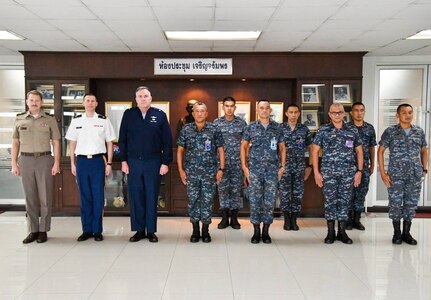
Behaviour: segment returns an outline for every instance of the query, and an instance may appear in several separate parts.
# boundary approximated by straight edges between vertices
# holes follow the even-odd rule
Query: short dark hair
[[[95,94],[91,93],[86,93],[83,97],[82,99],[84,100],[86,96],[94,96],[96,99],[97,102],[97,98]]]
[[[354,107],[357,106],[361,105],[362,106],[365,108],[365,106],[362,102],[358,101],[356,103],[355,101],[352,105],[351,109],[352,111]]]
[[[261,99],[259,100],[258,100],[257,104],[259,104],[261,102],[266,102],[270,103],[270,101],[266,99]]]
[[[410,104],[406,103],[402,103],[404,104],[400,104],[397,108],[397,113],[401,113],[400,112],[403,107],[410,107],[413,111],[413,108]]]
[[[138,86],[140,87],[136,88],[135,93],[139,92],[140,90],[144,90],[144,89],[149,91],[151,94],[151,92],[148,87],[144,86]]]
[[[223,104],[224,106],[225,102],[230,101],[234,102],[234,106],[236,104],[236,100],[232,97],[230,96],[226,97],[222,100],[223,102]]]
[[[299,109],[297,110],[300,110],[299,106],[296,104],[292,103],[290,104],[286,107],[286,111],[291,107],[295,107]]]
[[[34,95],[39,96],[42,101],[43,99],[42,93],[36,90],[30,90],[26,95],[26,96],[28,99],[30,95]]]

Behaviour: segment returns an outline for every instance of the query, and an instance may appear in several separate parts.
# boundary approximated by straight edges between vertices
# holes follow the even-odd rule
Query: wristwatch
[[[112,166],[112,163],[108,162],[107,165]]]
[[[357,172],[361,172],[362,173],[363,172],[362,168],[360,171],[358,168]]]
[[[218,171],[220,171],[224,172],[224,168],[219,168]]]
[[[280,164],[279,169],[284,168],[286,167],[283,165],[281,165]]]
[[[423,169],[423,171],[426,175],[428,172],[428,170],[427,169]]]

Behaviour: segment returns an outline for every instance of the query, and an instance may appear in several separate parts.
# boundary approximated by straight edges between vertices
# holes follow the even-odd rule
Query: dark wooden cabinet
[[[27,89],[39,89],[45,93],[47,109],[54,114],[64,137],[71,116],[80,109],[77,100],[83,91],[94,93],[98,99],[97,113],[105,114],[105,102],[130,102],[134,100],[136,86],[145,85],[151,89],[154,101],[168,101],[170,109],[170,121],[174,142],[177,137],[177,121],[186,114],[185,108],[188,100],[196,99],[207,103],[209,113],[208,120],[213,121],[218,115],[218,102],[226,96],[233,96],[239,101],[247,101],[251,103],[250,117],[251,121],[255,120],[256,114],[255,105],[258,100],[264,98],[281,104],[285,107],[291,103],[297,103],[304,110],[316,111],[320,124],[327,121],[327,111],[337,93],[347,92],[353,102],[361,99],[362,77],[362,59],[364,52],[324,53],[293,53],[289,52],[245,53],[237,52],[225,53],[116,53],[78,52],[45,52],[23,51],[25,66]],[[233,68],[233,75],[202,76],[154,75],[154,58],[232,58]],[[62,145],[62,174],[55,179],[55,193],[54,209],[56,214],[66,215],[79,213],[79,199],[74,176],[70,172],[67,144],[63,138]],[[187,200],[186,189],[179,177],[175,160],[170,166],[170,172],[164,176],[159,199],[159,214],[187,215]],[[123,190],[122,176],[119,161],[114,167],[116,174],[107,180],[107,204],[104,213],[121,214],[128,214],[128,207],[114,207],[113,197],[128,197]],[[321,190],[315,185],[312,175],[305,184],[305,194],[302,215],[307,216],[323,216],[323,198]],[[303,85],[318,85],[319,103],[303,103]],[[244,207],[241,211],[241,215],[248,214],[248,202],[244,200]],[[214,206],[214,213],[218,211],[218,201],[216,196]],[[347,112],[350,103],[344,103]]]

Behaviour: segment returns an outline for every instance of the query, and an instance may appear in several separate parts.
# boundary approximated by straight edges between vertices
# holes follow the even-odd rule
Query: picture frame
[[[239,117],[245,121],[248,125],[250,122],[250,118],[251,102],[249,101],[236,101],[236,105],[235,116]],[[219,101],[218,104],[218,117],[220,117],[224,116],[224,112],[222,108],[223,104],[223,101]]]
[[[121,121],[124,113],[127,109],[132,107],[132,101],[106,101],[105,104],[105,112],[106,116],[110,121],[114,129],[115,135],[116,133],[116,138],[115,142],[119,141],[118,140],[120,127],[121,125]]]
[[[336,84],[338,85],[333,85],[333,103],[352,103],[352,101],[350,93],[350,85],[348,84]]]
[[[42,95],[42,99],[45,100],[54,100],[54,86],[52,85],[48,85],[49,84],[45,85],[40,85],[36,87],[36,90],[40,92]]]
[[[320,104],[320,100],[319,93],[318,85],[312,84],[305,84],[301,86],[301,101],[303,105],[312,104]]]
[[[351,117],[350,112],[345,112],[345,114],[343,118],[343,120],[345,123],[349,123],[351,121]]]
[[[151,107],[161,109],[166,115],[169,123],[170,117],[170,102],[168,101],[152,101],[151,103]]]
[[[306,126],[307,126],[310,131],[315,131],[319,128],[320,124],[318,114],[318,110],[302,110],[301,115],[301,123]]]
[[[270,116],[271,120],[272,120],[279,123],[283,123],[283,119],[284,113],[283,108],[284,110],[284,103],[280,101],[270,101],[271,112]],[[260,119],[259,118],[257,111],[257,107],[258,103],[256,101],[256,120]]]

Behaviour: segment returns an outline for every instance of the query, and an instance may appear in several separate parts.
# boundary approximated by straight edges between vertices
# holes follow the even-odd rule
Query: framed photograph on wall
[[[336,85],[333,85],[333,103],[352,103],[352,100],[350,94],[350,85],[346,84],[340,84]]]
[[[105,104],[105,112],[106,116],[110,121],[113,126],[117,139],[116,141],[118,141],[120,127],[122,118],[125,110],[132,107],[132,101],[106,101]]]
[[[302,124],[308,127],[310,131],[314,131],[317,130],[320,125],[319,123],[318,112],[317,110],[303,110],[301,113],[301,118]]]
[[[343,120],[345,123],[349,123],[351,120],[351,116],[349,112],[345,112],[345,114],[343,118]]]
[[[320,99],[318,90],[318,86],[313,84],[305,84],[301,86],[301,98],[302,104],[320,104]]]
[[[236,101],[236,105],[235,116],[239,117],[245,121],[248,125],[250,122],[250,115],[251,103],[248,101]],[[223,101],[219,101],[218,104],[218,117],[220,117],[224,116],[224,112],[222,108],[223,104]]]
[[[157,108],[161,110],[166,114],[168,121],[170,120],[170,102],[168,101],[152,101],[151,103],[151,107]]]
[[[40,92],[42,95],[42,99],[45,100],[53,100],[54,98],[54,85],[50,85],[49,84],[45,85],[40,85],[36,87],[36,90]]]

